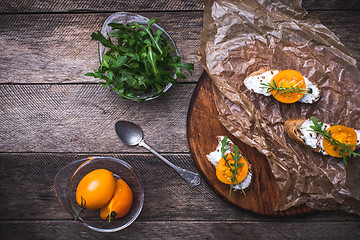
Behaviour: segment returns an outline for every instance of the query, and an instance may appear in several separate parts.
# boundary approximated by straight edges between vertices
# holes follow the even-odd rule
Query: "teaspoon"
[[[199,174],[182,168],[172,163],[168,160],[162,156],[148,145],[147,145],[143,139],[144,134],[140,126],[132,122],[124,121],[118,121],[115,125],[115,129],[118,136],[125,144],[132,146],[138,145],[145,148],[154,154],[175,170],[187,183],[190,187],[194,187],[199,185],[201,181]]]

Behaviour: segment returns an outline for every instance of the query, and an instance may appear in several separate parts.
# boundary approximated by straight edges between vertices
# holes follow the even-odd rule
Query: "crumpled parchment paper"
[[[289,119],[317,117],[321,121],[331,124],[340,124],[360,130],[360,73],[356,66],[356,61],[334,33],[321,24],[319,20],[311,16],[302,8],[300,0],[279,0],[275,1],[265,0],[205,0],[204,25],[199,53],[200,61],[213,81],[215,100],[221,122],[232,134],[250,146],[254,147],[266,156],[280,191],[280,199],[275,210],[285,210],[293,206],[298,206],[304,203],[311,208],[323,210],[328,209],[339,209],[360,214],[360,158],[350,158],[346,168],[341,159],[329,157],[312,151],[302,145],[291,140],[284,131],[283,123]],[[321,87],[321,98],[317,103],[311,104],[298,103],[290,104],[279,103],[273,98],[250,92],[243,84],[244,79],[252,72],[262,67],[273,69],[293,69],[298,71]]]

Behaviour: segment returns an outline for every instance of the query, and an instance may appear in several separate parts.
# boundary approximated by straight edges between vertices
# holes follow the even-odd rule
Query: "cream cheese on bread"
[[[215,150],[207,155],[206,156],[209,162],[216,168],[219,161],[222,157],[221,150],[222,144],[221,142],[224,138],[224,136],[219,136],[218,139],[219,142]],[[252,177],[252,174],[250,170],[249,170],[247,175],[244,180],[240,183],[240,186],[239,186],[236,184],[232,185],[235,190],[245,189],[250,185]],[[227,144],[225,147],[226,150],[225,154],[227,154],[231,152],[231,150],[230,150],[234,144],[233,143],[230,139],[227,140]]]
[[[325,151],[323,147],[323,137],[319,134],[315,133],[310,126],[314,126],[314,124],[310,119],[306,119],[301,125],[299,129],[301,133],[299,137],[303,140],[304,140],[305,144],[309,146],[314,149],[319,149],[322,154],[324,155],[328,155]],[[357,135],[357,145],[359,145],[360,143],[360,130],[356,130],[354,129]],[[325,122],[322,129],[325,130],[327,129],[331,126]]]
[[[279,70],[270,70],[263,68],[261,68],[261,69],[249,75],[244,81],[244,85],[252,92],[265,95],[266,96],[271,96],[271,92],[267,93],[267,89],[263,86],[260,84],[269,84],[275,75],[279,73],[281,71]],[[299,101],[299,102],[306,103],[312,103],[318,101],[320,97],[320,91],[316,84],[312,83],[309,79],[304,76],[303,77],[307,88],[311,94],[304,94],[304,95]]]

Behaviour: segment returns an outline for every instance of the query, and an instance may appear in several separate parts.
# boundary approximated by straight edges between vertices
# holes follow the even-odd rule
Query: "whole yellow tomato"
[[[93,210],[98,209],[104,206],[109,202],[113,195],[115,190],[115,180],[112,172],[105,169],[96,169],[83,177],[79,183],[76,190],[76,200],[81,208]]]
[[[127,183],[121,179],[117,179],[116,182],[116,187],[115,192],[111,200],[105,206],[100,209],[100,217],[105,220],[108,219],[110,222],[112,218],[113,219],[119,218],[125,216],[129,211],[132,205],[133,201],[133,195],[131,190]]]

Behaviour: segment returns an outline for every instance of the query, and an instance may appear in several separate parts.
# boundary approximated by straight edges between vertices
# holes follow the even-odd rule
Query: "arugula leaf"
[[[135,22],[127,25],[119,23],[110,23],[109,25],[113,30],[108,34],[110,38],[105,38],[100,32],[92,33],[91,37],[105,46],[106,51],[103,56],[103,60],[98,69],[91,73],[87,73],[84,75],[105,80],[105,82],[99,82],[106,88],[111,87],[110,91],[117,91],[123,98],[136,100],[141,102],[149,98],[164,94],[164,89],[169,83],[176,84],[176,80],[173,76],[180,78],[186,78],[182,71],[183,69],[191,74],[194,69],[194,63],[183,63],[180,57],[176,55],[175,51],[170,43],[163,37],[163,33],[159,28],[154,35],[150,26],[158,20],[152,18],[147,25],[141,25]],[[150,95],[146,97],[140,97],[136,95],[145,93]]]
[[[111,49],[115,49],[115,46],[110,39],[110,38],[107,39],[102,35],[100,31],[97,32],[99,33],[92,33],[91,38],[92,36],[92,40],[96,40],[100,42],[106,47],[107,47]]]
[[[234,185],[234,184],[238,184],[243,194],[246,195],[246,194],[241,185],[237,180],[236,177],[238,169],[244,165],[244,163],[239,164],[239,160],[244,156],[240,155],[239,150],[237,146],[234,146],[234,153],[230,153],[233,159],[234,159],[234,163],[232,164],[231,165],[227,159],[227,153],[225,156],[225,152],[229,149],[225,147],[228,145],[228,140],[227,136],[224,136],[223,140],[221,142],[222,146],[221,147],[221,154],[226,163],[233,175],[231,179],[231,181],[229,193],[229,198],[230,200],[232,190]]]

